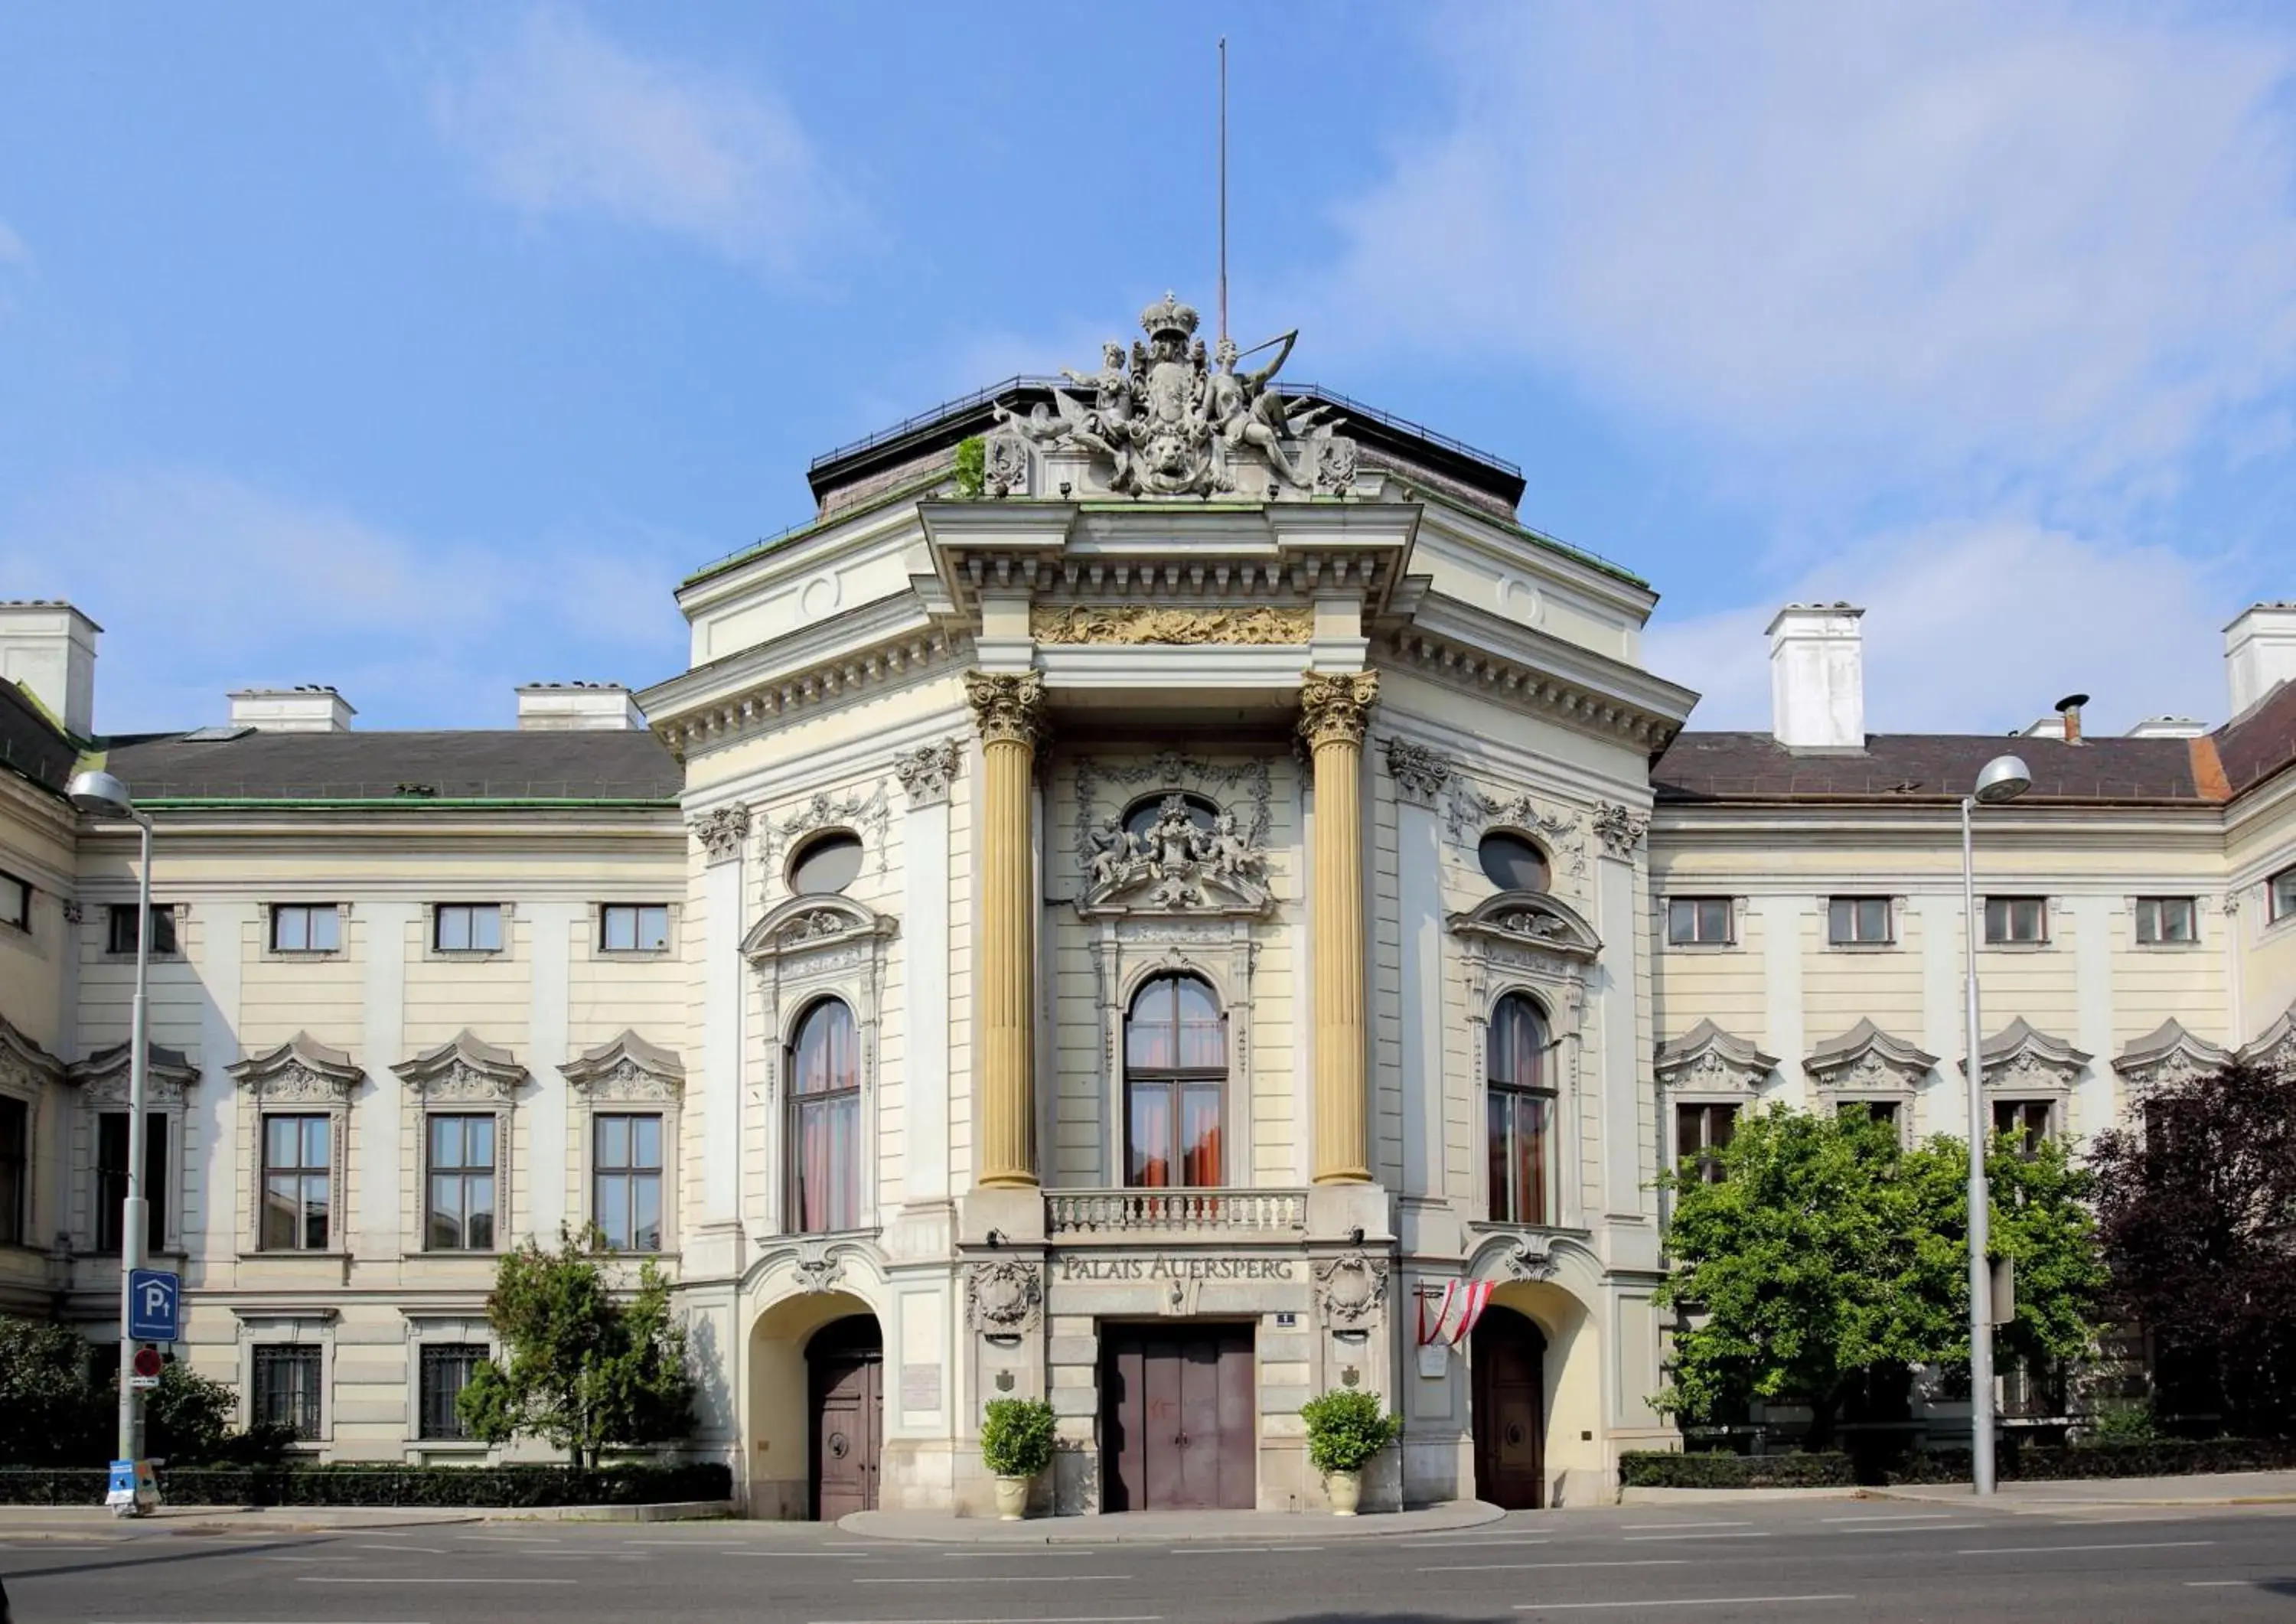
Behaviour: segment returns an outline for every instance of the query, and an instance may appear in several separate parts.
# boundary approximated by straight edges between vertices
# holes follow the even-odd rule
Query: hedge
[[[1828,1488],[1853,1486],[1855,1480],[1850,1456],[1837,1453],[1793,1454],[1754,1456],[1721,1453],[1688,1453],[1637,1450],[1620,1456],[1621,1481],[1626,1487],[1652,1488],[1717,1489]]]
[[[730,1468],[722,1462],[585,1467],[544,1464],[468,1467],[335,1464],[246,1468],[216,1467],[161,1468],[159,1476],[162,1502],[178,1505],[529,1507],[584,1505],[628,1505],[726,1500],[732,1493]],[[0,1468],[0,1505],[102,1505],[109,1482],[105,1470]]]
[[[2064,1446],[2023,1446],[2005,1439],[1997,1458],[1997,1475],[2003,1480],[2062,1480],[2133,1478],[2296,1469],[2296,1440],[2222,1439],[2172,1440]],[[1891,1483],[1966,1482],[1972,1474],[1969,1451],[1963,1449],[1916,1455],[1890,1464],[1885,1480]]]

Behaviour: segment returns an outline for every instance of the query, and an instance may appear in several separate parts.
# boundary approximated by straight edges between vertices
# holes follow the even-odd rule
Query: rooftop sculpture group
[[[1040,402],[1025,415],[999,406],[995,419],[1021,440],[1052,450],[1081,449],[1106,465],[1109,489],[1133,496],[1210,495],[1237,489],[1233,455],[1250,447],[1283,484],[1302,491],[1343,492],[1353,480],[1357,462],[1355,442],[1334,436],[1324,406],[1296,404],[1270,388],[1298,340],[1296,329],[1254,349],[1277,351],[1266,366],[1238,373],[1244,352],[1223,335],[1209,357],[1197,331],[1199,314],[1169,294],[1141,314],[1146,341],[1105,343],[1101,369],[1090,373],[1062,369],[1079,392],[1055,388],[1051,410]],[[1018,445],[1008,440],[1007,448],[989,447],[991,471],[1013,469]]]

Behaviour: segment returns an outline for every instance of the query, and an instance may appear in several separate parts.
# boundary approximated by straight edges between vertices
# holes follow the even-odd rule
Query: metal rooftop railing
[[[1275,392],[1286,398],[1312,397],[1334,404],[1350,414],[1426,440],[1521,479],[1523,470],[1513,461],[1357,399],[1343,393],[1313,382],[1276,384]]]
[[[808,464],[808,474],[858,453],[892,440],[964,410],[990,403],[1009,393],[1031,386],[1051,388],[1066,382],[1061,378],[1018,374],[1004,381],[941,404],[863,438],[816,456]]]

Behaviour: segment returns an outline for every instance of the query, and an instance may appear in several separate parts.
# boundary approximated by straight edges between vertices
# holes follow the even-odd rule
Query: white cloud
[[[489,192],[532,217],[588,213],[690,239],[737,261],[783,275],[796,274],[815,250],[856,229],[860,211],[825,173],[823,160],[785,102],[769,87],[697,65],[646,58],[603,37],[570,12],[547,9],[529,12],[498,51],[436,86],[432,109],[441,131],[472,155]]]
[[[1848,601],[1865,606],[1866,726],[1871,733],[2006,731],[2036,720],[2066,693],[2090,693],[2093,731],[2118,731],[2145,717],[2170,713],[2222,721],[2226,703],[2221,661],[2222,596],[2207,567],[2161,546],[2113,547],[2018,519],[1932,525],[1874,537],[1821,565],[1776,601]],[[1770,720],[1767,628],[1774,603],[1680,620],[1654,619],[1644,646],[1649,668],[1702,692],[1693,727],[1767,729]]]
[[[1792,463],[1734,469],[1734,476],[1802,481],[1855,470],[1915,481],[1945,470],[2012,480],[2038,467],[2054,481],[2110,486],[2174,458],[2235,409],[2296,379],[2296,193],[2287,87],[2296,45],[2234,15],[1878,3],[1562,7],[1450,12],[1441,26],[1456,90],[1447,127],[1396,153],[1390,173],[1341,215],[1347,244],[1325,291],[1341,321],[1388,344],[1538,361],[1611,402],[1689,427],[1722,453],[1787,452]]]
[[[683,627],[668,594],[680,550],[653,537],[537,546],[529,556],[472,543],[422,543],[339,507],[278,493],[211,471],[140,470],[79,482],[0,514],[0,577],[23,595],[68,598],[106,627],[98,666],[98,726],[112,732],[188,726],[222,719],[226,691],[251,684],[331,682],[360,708],[365,726],[484,726],[507,722],[511,688],[521,681],[578,678],[652,683],[683,667]]]

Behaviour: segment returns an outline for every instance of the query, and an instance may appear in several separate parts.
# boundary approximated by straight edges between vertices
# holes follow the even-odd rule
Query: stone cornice
[[[1471,910],[1448,915],[1445,923],[1453,934],[1545,950],[1564,958],[1591,963],[1600,954],[1602,942],[1585,917],[1550,894],[1506,890],[1484,900]]]
[[[528,1073],[507,1049],[486,1043],[465,1028],[454,1038],[390,1068],[420,1096],[510,1099]]]
[[[315,1102],[347,1100],[365,1074],[345,1051],[319,1043],[306,1031],[299,1031],[286,1042],[225,1067],[234,1081],[259,1097]]]
[[[64,1075],[70,1083],[90,1092],[101,1092],[115,1083],[124,1090],[129,1072],[130,1046],[123,1041],[99,1050],[65,1069]],[[183,1051],[147,1043],[146,1076],[150,1082],[160,1087],[186,1088],[197,1083],[199,1072]]]
[[[2188,1031],[2172,1016],[2153,1031],[2129,1043],[2112,1062],[2113,1068],[2136,1087],[2147,1087],[2214,1070],[2231,1062],[2232,1053]]]
[[[1851,1029],[1815,1047],[1804,1061],[1804,1070],[1816,1079],[1821,1089],[1909,1089],[1916,1086],[1937,1063],[1939,1057],[1877,1027],[1870,1019],[1861,1019]]]
[[[586,1092],[618,1087],[627,1088],[637,1078],[646,1079],[659,1091],[673,1095],[682,1091],[685,1077],[684,1065],[676,1052],[648,1041],[629,1028],[614,1038],[588,1049],[558,1067],[571,1087]]]
[[[1673,1091],[1715,1087],[1737,1092],[1753,1092],[1778,1064],[1778,1058],[1762,1051],[1756,1045],[1720,1028],[1710,1019],[1702,1019],[1683,1037],[1659,1045],[1653,1068],[1660,1086]]]
[[[2062,1039],[2035,1029],[2021,1015],[2001,1032],[1985,1041],[1981,1049],[1984,1081],[1988,1086],[2010,1090],[2021,1087],[2070,1088],[2092,1056]]]

